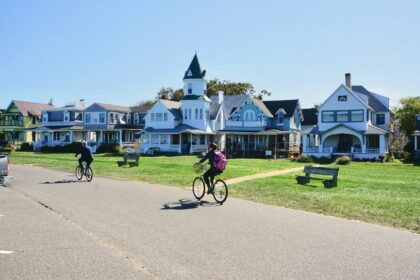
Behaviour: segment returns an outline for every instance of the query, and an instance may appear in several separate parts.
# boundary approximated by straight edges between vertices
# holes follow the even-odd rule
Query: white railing
[[[370,147],[366,148],[366,154],[379,154],[380,150],[379,148],[368,148]]]
[[[311,153],[317,153],[319,152],[319,148],[316,146],[310,146],[306,147],[306,152]]]
[[[198,151],[207,150],[207,146],[205,145],[192,145],[192,151]]]
[[[178,145],[172,144],[170,146],[171,151],[172,150],[178,150],[180,146],[178,143]]]
[[[225,122],[226,127],[263,127],[267,125],[267,122],[265,121],[235,121],[229,120]]]

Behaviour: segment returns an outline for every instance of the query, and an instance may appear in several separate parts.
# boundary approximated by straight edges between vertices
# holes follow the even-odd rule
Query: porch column
[[[179,135],[179,140],[178,151],[180,155],[182,152],[182,148],[181,150],[182,144],[181,140],[182,142],[181,132]]]
[[[121,148],[123,146],[122,141],[122,130],[119,130],[119,144]]]
[[[306,153],[307,151],[307,141],[308,135],[304,134],[302,136],[302,153]]]
[[[379,142],[379,151],[380,155],[384,155],[385,153],[385,135],[380,135]]]
[[[365,154],[366,152],[366,144],[363,144],[362,147],[362,153]]]
[[[191,132],[190,137],[190,154],[194,153],[193,152],[193,136]]]
[[[71,144],[73,141],[73,131],[69,131],[69,140]]]
[[[417,149],[417,140],[418,136],[416,135],[414,135],[414,151],[418,150]]]

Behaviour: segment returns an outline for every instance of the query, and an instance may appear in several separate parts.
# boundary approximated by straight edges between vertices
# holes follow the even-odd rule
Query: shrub
[[[77,142],[72,142],[72,143],[61,146],[45,146],[41,147],[40,151],[43,153],[76,153],[81,146],[81,143]]]
[[[118,154],[122,153],[122,150],[119,144],[113,143],[102,143],[97,150],[96,153],[111,153]]]
[[[17,150],[21,151],[25,151],[32,152],[33,150],[33,145],[30,143],[23,143],[19,146],[21,147]]]
[[[394,160],[394,154],[391,152],[390,152],[386,154],[384,160],[386,162],[393,162]]]
[[[293,161],[303,163],[309,163],[313,162],[313,160],[311,156],[307,155],[300,155],[300,156],[294,159],[290,159]]]
[[[341,156],[343,157],[339,157],[336,161],[335,163],[339,165],[346,165],[350,164],[351,160],[351,158],[347,156]]]

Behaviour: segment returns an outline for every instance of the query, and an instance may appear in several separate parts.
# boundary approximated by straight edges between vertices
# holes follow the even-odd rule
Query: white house
[[[225,116],[222,109],[223,97],[223,93],[220,93],[217,99],[213,101],[206,96],[207,81],[205,78],[206,70],[203,71],[196,55],[195,55],[183,78],[184,86],[184,96],[180,102],[167,100],[163,99],[159,99],[147,113],[145,117],[145,128],[141,137],[141,148],[142,152],[146,152],[150,149],[157,148],[164,152],[187,153],[206,150],[209,143],[216,141],[219,142],[224,142],[223,136],[215,134],[218,129],[223,129]]]
[[[350,73],[345,75],[346,85],[340,85],[324,102],[319,109],[317,126],[309,131],[304,131],[302,136],[303,148],[303,154],[307,154],[319,157],[331,157],[335,155],[348,155],[353,158],[366,159],[378,158],[387,154],[389,141],[388,139],[389,133],[388,129],[391,117],[391,112],[389,108],[389,98],[369,91],[362,86],[352,86]]]

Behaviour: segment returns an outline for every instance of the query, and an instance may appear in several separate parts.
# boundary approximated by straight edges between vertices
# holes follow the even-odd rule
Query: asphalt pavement
[[[0,279],[239,279],[420,279],[420,235],[391,228],[241,200],[229,197],[223,206],[214,203],[212,196],[205,196],[203,201],[197,202],[190,191],[168,186],[138,182],[121,181],[95,177],[92,182],[78,181],[73,174],[36,167],[12,165],[11,170],[15,180],[10,187],[0,187]]]

